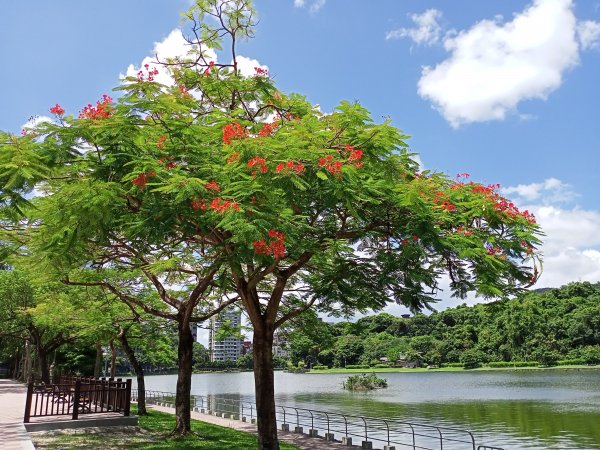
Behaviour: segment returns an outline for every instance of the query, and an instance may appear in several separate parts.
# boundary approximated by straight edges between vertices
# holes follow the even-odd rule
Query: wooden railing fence
[[[123,413],[124,416],[130,416],[131,387],[131,378],[124,381],[120,379],[88,378],[66,376],[61,376],[56,384],[35,386],[31,381],[28,385],[24,417],[24,422],[28,423],[32,417],[59,416],[70,416],[72,420],[77,420],[82,414],[96,414],[110,412]]]

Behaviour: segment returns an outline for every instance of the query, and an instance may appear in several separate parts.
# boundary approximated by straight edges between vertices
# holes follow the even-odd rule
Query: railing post
[[[34,382],[30,381],[27,386],[26,402],[25,406],[24,417],[24,423],[28,423],[30,421],[30,417],[31,411],[30,413],[32,399],[33,389],[33,383]]]
[[[439,434],[440,438],[440,450],[443,450],[443,436],[441,430],[437,427],[435,427],[437,430]]]
[[[77,421],[78,417],[79,407],[80,397],[80,392],[81,382],[78,378],[75,382],[75,386],[73,396],[73,404],[72,419]]]
[[[126,380],[125,399],[124,416],[128,416],[130,415],[131,391],[131,378]]]

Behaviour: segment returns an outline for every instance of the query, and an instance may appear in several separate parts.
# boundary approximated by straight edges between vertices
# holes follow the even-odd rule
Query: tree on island
[[[327,115],[299,95],[280,92],[264,68],[257,67],[253,76],[242,75],[237,55],[237,42],[252,35],[255,15],[248,0],[198,0],[187,16],[192,23],[189,55],[145,68],[118,89],[121,95],[116,102],[107,96],[84,108],[77,119],[55,105],[56,123],[40,125],[35,131],[36,152],[53,171],[46,183],[47,196],[38,200],[33,247],[70,284],[102,286],[126,303],[178,323],[180,343],[175,433],[188,434],[192,344],[189,322],[205,319],[233,301],[240,301],[254,327],[253,354],[260,449],[279,449],[275,411],[272,346],[274,331],[309,308],[340,315],[384,307],[389,301],[404,304],[414,311],[429,307],[437,292],[439,276],[448,273],[452,292],[461,297],[472,291],[488,298],[518,291],[537,279],[535,247],[539,244],[539,230],[532,215],[519,209],[498,194],[497,187],[470,182],[466,173],[453,180],[439,173],[421,172],[404,144],[407,137],[387,121],[377,125],[360,104],[343,102]],[[155,80],[158,71],[169,71],[176,83],[163,86]]]

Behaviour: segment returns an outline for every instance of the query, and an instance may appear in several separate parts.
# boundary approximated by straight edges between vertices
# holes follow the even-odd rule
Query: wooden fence
[[[130,416],[131,386],[131,379],[121,380],[63,376],[55,384],[35,386],[31,381],[28,385],[24,417],[24,422],[29,424],[31,417],[60,416],[70,416],[71,419],[76,420],[83,414],[95,414],[111,412],[121,413],[125,416]]]

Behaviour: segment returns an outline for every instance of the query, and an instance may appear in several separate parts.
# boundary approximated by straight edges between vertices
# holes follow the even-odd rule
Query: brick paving
[[[23,422],[26,394],[26,386],[13,380],[0,379],[0,450],[34,450],[34,447],[29,436],[24,427]]]

